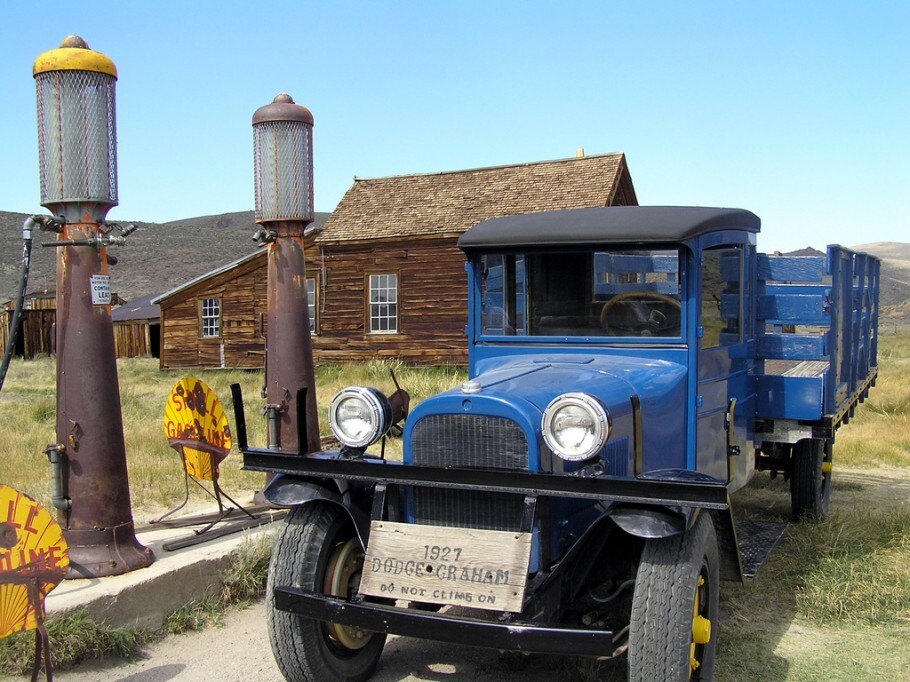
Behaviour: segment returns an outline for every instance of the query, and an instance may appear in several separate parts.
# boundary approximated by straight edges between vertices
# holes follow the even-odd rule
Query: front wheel
[[[719,604],[719,565],[716,533],[709,514],[702,512],[691,529],[680,535],[646,541],[635,583],[630,624],[628,657],[629,679],[637,682],[703,680],[710,680],[713,672]]]
[[[371,676],[380,658],[386,637],[357,628],[320,622],[274,608],[274,588],[280,586],[291,586],[307,591],[345,598],[352,595],[358,588],[363,557],[362,547],[349,517],[341,508],[330,504],[314,503],[292,510],[277,540],[268,571],[266,602],[268,631],[275,660],[286,679],[293,682],[363,681]]]
[[[793,520],[807,519],[820,520],[827,517],[829,508],[831,477],[832,444],[830,439],[803,439],[796,443],[792,452],[790,484],[791,488],[791,511]]]

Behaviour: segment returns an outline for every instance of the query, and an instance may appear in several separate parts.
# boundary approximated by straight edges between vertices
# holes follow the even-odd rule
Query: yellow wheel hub
[[[331,596],[346,598],[350,596],[352,577],[361,570],[363,555],[357,538],[352,538],[337,546],[327,566],[324,584],[324,593]],[[354,650],[363,648],[370,640],[372,633],[357,627],[344,626],[332,623],[326,623],[327,631],[331,637],[346,648]]]
[[[695,592],[694,603],[692,627],[692,641],[690,647],[690,674],[695,672],[700,666],[700,662],[696,656],[696,646],[707,644],[711,638],[711,621],[707,618],[701,615],[702,597],[701,593],[705,582],[704,577],[699,575]]]

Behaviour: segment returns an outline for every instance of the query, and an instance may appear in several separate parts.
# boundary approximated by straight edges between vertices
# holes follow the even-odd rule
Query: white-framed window
[[[204,298],[200,303],[200,336],[204,338],[219,338],[221,335],[221,299],[217,298]]]
[[[317,334],[317,285],[316,278],[306,278],[308,308],[309,328],[311,334]]]
[[[370,333],[398,333],[398,274],[377,274],[369,276],[369,323],[368,328]]]

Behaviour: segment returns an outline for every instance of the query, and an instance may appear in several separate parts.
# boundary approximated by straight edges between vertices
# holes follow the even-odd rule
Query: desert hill
[[[164,223],[134,222],[140,228],[127,238],[127,246],[109,248],[109,253],[117,257],[120,262],[111,268],[112,290],[127,300],[146,295],[163,293],[212,270],[250,254],[257,249],[251,238],[257,228],[252,211],[196,217]],[[910,320],[910,243],[874,242],[850,248],[865,251],[882,258],[881,294],[882,319]],[[27,215],[0,211],[0,303],[14,297],[17,291],[22,249],[21,227]],[[32,257],[29,292],[53,289],[55,276],[55,249],[40,246],[40,242],[53,242],[53,234],[37,233]],[[807,247],[786,255],[822,255],[821,251]],[[316,224],[326,221],[328,213],[319,213]]]
[[[122,224],[133,222],[139,229],[127,237],[126,246],[109,248],[108,253],[117,257],[118,263],[110,268],[112,290],[127,300],[146,295],[163,293],[212,270],[248,255],[257,249],[251,238],[257,227],[252,211],[191,218],[161,224],[136,221],[118,221]],[[28,215],[0,211],[0,303],[13,298],[17,291],[22,252],[21,227]],[[36,233],[32,253],[29,292],[55,288],[55,249],[40,246],[41,242],[53,242],[54,234]],[[324,221],[328,214],[317,213],[317,223]]]

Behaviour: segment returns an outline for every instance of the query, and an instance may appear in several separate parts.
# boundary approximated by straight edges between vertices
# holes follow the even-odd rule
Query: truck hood
[[[676,362],[642,357],[555,356],[543,354],[509,358],[486,363],[482,372],[460,386],[432,397],[419,404],[408,418],[405,430],[405,461],[409,460],[410,429],[425,416],[444,414],[469,414],[508,418],[518,423],[528,435],[529,445],[545,451],[540,430],[543,411],[554,398],[568,392],[582,392],[598,398],[609,411],[616,438],[632,438],[632,397],[640,403],[642,419],[648,425],[643,434],[646,452],[661,453],[647,468],[668,468],[678,465],[671,453],[685,450],[678,445],[685,442],[687,369]]]

